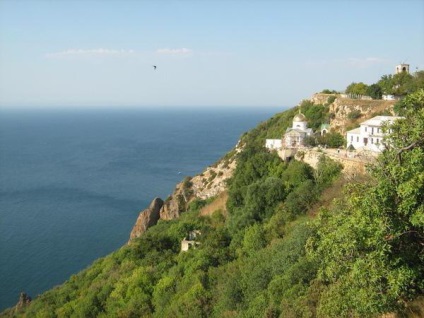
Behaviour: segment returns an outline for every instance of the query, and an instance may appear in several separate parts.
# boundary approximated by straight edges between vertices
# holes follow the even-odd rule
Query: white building
[[[409,73],[409,69],[410,65],[408,64],[403,63],[398,65],[397,65],[395,70],[395,74],[399,74],[400,73],[405,72]]]
[[[282,139],[266,139],[265,148],[272,150],[280,150],[284,148],[293,148],[302,147],[304,144],[304,138],[307,136],[311,136],[313,132],[311,128],[307,128],[307,121],[305,116],[301,112],[300,114],[295,115],[293,119],[292,127],[287,129]]]
[[[397,100],[400,99],[395,96],[396,95],[390,94],[384,94],[386,95],[382,95],[382,99],[385,100]]]
[[[185,236],[181,242],[181,251],[187,251],[192,248],[195,248],[200,245],[200,242],[197,241],[198,236],[202,235],[200,234],[202,233],[198,230],[193,230],[195,231],[190,231],[186,237]]]
[[[268,149],[273,150],[278,150],[282,148],[282,139],[266,139],[266,143],[265,147]]]
[[[347,132],[347,147],[352,146],[356,149],[363,149],[370,150],[376,152],[380,152],[384,150],[384,146],[382,142],[385,135],[382,130],[383,123],[387,123],[392,124],[396,120],[403,117],[391,116],[376,116],[361,123],[359,128],[354,129]]]
[[[304,137],[311,136],[313,132],[311,128],[307,128],[307,121],[305,116],[301,112],[293,118],[293,122],[292,127],[287,129],[285,134],[283,143],[284,147],[289,148],[295,148],[304,145]]]

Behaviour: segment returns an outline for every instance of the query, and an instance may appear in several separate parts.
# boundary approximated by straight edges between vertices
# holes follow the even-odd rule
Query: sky
[[[352,82],[376,83],[382,75],[393,73],[396,65],[402,62],[410,64],[411,71],[424,70],[424,0],[279,0],[209,0],[151,1],[119,0],[0,0],[0,107],[159,107],[208,107],[290,107],[324,89],[343,90]]]

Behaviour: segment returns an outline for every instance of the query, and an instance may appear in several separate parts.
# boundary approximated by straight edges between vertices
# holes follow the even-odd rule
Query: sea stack
[[[140,213],[133,228],[131,232],[130,237],[129,243],[136,238],[141,236],[149,227],[156,225],[160,217],[160,211],[163,205],[163,200],[159,198],[155,198],[151,203],[149,207],[141,212]]]

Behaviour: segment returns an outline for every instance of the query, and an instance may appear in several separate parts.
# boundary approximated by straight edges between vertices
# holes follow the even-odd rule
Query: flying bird
[[[153,65],[154,70],[156,70],[157,66],[155,65]]]

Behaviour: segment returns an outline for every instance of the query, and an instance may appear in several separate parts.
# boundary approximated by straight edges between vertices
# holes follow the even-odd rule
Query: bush
[[[320,144],[325,145],[331,148],[336,148],[344,146],[345,142],[345,140],[343,136],[340,133],[336,132],[330,132],[320,137],[318,141],[319,141]]]
[[[350,112],[347,116],[348,119],[353,120],[360,118],[362,115],[361,111],[359,110],[354,110]]]
[[[333,103],[336,99],[338,97],[334,96],[329,96],[327,100],[327,105],[329,105]]]
[[[325,89],[320,92],[323,94],[337,94],[339,93],[335,90],[333,90]]]

